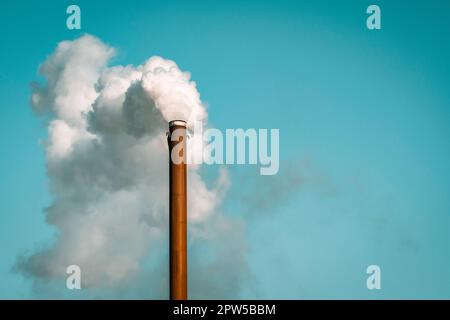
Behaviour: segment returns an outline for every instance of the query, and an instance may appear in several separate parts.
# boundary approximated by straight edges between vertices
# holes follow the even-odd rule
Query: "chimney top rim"
[[[173,120],[169,122],[169,127],[176,126],[180,126],[187,127],[187,122],[183,120]]]

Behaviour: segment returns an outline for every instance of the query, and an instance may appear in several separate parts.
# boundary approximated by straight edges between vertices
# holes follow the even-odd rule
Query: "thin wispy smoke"
[[[82,271],[82,284],[84,288],[112,288],[116,290],[131,291],[140,279],[155,281],[148,284],[149,290],[138,290],[143,297],[166,298],[167,292],[162,289],[167,282],[165,243],[168,221],[168,153],[165,133],[168,121],[175,119],[207,121],[207,113],[189,73],[181,71],[175,62],[158,57],[152,57],[140,66],[108,66],[108,62],[114,55],[114,49],[93,36],[87,35],[73,41],[63,41],[39,68],[40,74],[46,78],[46,85],[32,83],[31,105],[35,111],[48,116],[48,139],[45,145],[47,171],[53,203],[46,209],[46,221],[57,228],[56,241],[45,248],[24,256],[17,261],[16,269],[32,278],[41,285],[59,278],[64,287],[67,265],[78,264]],[[197,298],[237,297],[239,285],[247,273],[243,222],[226,216],[220,210],[221,202],[231,182],[226,171],[222,169],[214,187],[208,187],[199,171],[200,166],[190,166],[188,181],[189,195],[188,208],[190,223],[191,276],[196,279],[190,293]],[[151,261],[152,268],[147,267],[145,261]],[[193,136],[193,141],[204,143]],[[209,277],[196,276],[200,273]]]

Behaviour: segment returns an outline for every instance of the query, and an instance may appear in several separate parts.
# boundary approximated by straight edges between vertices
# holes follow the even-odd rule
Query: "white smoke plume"
[[[142,297],[166,298],[168,279],[168,266],[161,246],[167,246],[168,204],[168,153],[165,133],[169,120],[178,119],[207,121],[207,113],[189,73],[181,71],[175,62],[158,57],[152,57],[140,66],[107,66],[115,51],[93,36],[86,35],[76,40],[61,42],[40,68],[40,74],[46,78],[45,86],[33,82],[31,101],[33,109],[39,114],[46,114],[48,119],[48,139],[45,145],[47,170],[53,202],[46,210],[46,221],[57,229],[56,240],[50,245],[22,257],[17,261],[16,269],[40,282],[66,278],[66,267],[73,264],[80,265],[82,272],[82,284],[84,288],[130,288],[140,279],[152,279],[159,283],[148,283],[153,292],[144,292]],[[190,275],[195,282],[191,287],[191,296],[199,298],[237,298],[240,283],[247,272],[242,221],[229,218],[221,212],[220,205],[230,181],[225,170],[221,170],[215,186],[209,187],[201,176],[199,166],[189,166],[188,199],[190,246],[192,251]],[[156,274],[148,275],[144,261],[153,259]],[[210,246],[206,260],[197,245]],[[202,139],[192,139],[202,144]],[[208,274],[208,279],[198,274]]]

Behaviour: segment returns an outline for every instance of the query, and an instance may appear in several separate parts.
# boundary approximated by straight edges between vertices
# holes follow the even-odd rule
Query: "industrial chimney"
[[[170,295],[171,300],[187,300],[187,185],[186,148],[186,132],[187,126],[185,121],[179,120],[174,120],[169,123],[168,143],[169,147],[169,157],[170,193],[169,197],[170,207]]]

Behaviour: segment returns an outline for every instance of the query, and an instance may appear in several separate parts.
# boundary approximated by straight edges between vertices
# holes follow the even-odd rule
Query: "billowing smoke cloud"
[[[152,57],[140,66],[108,66],[108,61],[114,54],[114,50],[93,36],[86,35],[74,41],[63,41],[40,67],[40,73],[48,80],[44,86],[34,83],[32,89],[31,103],[37,114],[46,114],[49,119],[47,141],[45,145],[48,175],[53,202],[46,210],[46,221],[57,228],[57,238],[53,244],[19,259],[16,268],[40,283],[65,278],[66,266],[74,264],[81,266],[83,288],[116,288],[128,289],[141,279],[151,279],[148,288],[153,288],[151,292],[143,291],[143,297],[166,298],[167,276],[167,256],[161,247],[167,247],[168,203],[168,156],[165,132],[169,120],[178,119],[207,121],[207,113],[189,73],[181,71],[175,62],[158,57]],[[191,266],[190,273],[194,283],[191,287],[191,296],[199,298],[236,298],[240,283],[247,272],[242,221],[229,218],[220,211],[221,202],[230,182],[226,170],[221,170],[215,186],[209,187],[200,174],[198,166],[191,166],[189,172],[189,203]],[[155,274],[149,275],[147,264],[152,265]],[[192,138],[195,143],[203,143],[201,139]]]

